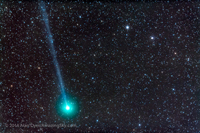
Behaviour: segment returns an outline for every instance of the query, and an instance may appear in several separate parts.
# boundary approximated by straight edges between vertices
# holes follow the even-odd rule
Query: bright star
[[[151,37],[152,41],[154,38],[155,37]]]
[[[129,28],[128,24],[126,27],[127,31]]]

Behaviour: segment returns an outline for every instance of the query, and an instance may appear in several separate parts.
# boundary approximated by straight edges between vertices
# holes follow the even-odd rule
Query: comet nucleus
[[[66,99],[62,97],[64,96],[62,94],[58,99],[56,105],[56,109],[59,116],[66,119],[72,119],[76,117],[78,115],[79,111],[79,106],[78,99],[73,96],[68,96],[68,94]]]

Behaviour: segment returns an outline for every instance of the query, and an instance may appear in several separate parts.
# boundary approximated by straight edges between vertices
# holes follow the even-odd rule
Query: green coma
[[[67,96],[65,101],[62,95],[58,98],[58,99],[56,103],[56,109],[59,116],[65,119],[72,119],[76,117],[78,115],[79,111],[79,103],[77,99],[78,98],[76,98],[72,96]]]

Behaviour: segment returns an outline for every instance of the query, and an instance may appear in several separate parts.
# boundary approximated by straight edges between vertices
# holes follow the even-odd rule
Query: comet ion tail
[[[47,14],[45,2],[41,1],[39,5],[41,9],[42,19],[43,20],[46,27],[46,35],[48,42],[50,48],[49,49],[51,54],[53,58],[53,62],[55,66],[56,72],[58,79],[59,84],[58,88],[60,88],[61,94],[61,95],[58,99],[56,103],[56,109],[59,116],[68,119],[72,119],[78,115],[79,111],[79,103],[75,97],[70,97],[68,93],[68,95],[66,95],[64,84],[61,73],[58,61],[57,61],[55,48],[54,47],[54,43],[53,36],[51,32],[49,22],[50,22],[48,18],[49,15]],[[39,66],[38,69],[41,69]]]

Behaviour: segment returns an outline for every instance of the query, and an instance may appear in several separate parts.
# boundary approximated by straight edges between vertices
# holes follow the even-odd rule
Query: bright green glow
[[[61,109],[64,114],[69,115],[73,114],[73,113],[75,110],[75,106],[73,102],[72,101],[68,101],[64,104],[62,104]]]
[[[66,109],[67,110],[71,109],[70,108],[67,104]]]
[[[68,96],[66,100],[64,100],[64,97],[63,99],[62,94],[58,99],[56,104],[56,108],[58,115],[65,119],[72,119],[76,117],[79,113],[79,106],[78,99],[74,98],[76,97]]]
[[[69,115],[73,114],[73,113],[75,110],[74,103],[72,101],[68,101],[60,104],[62,105],[61,108],[62,112],[65,114]]]

